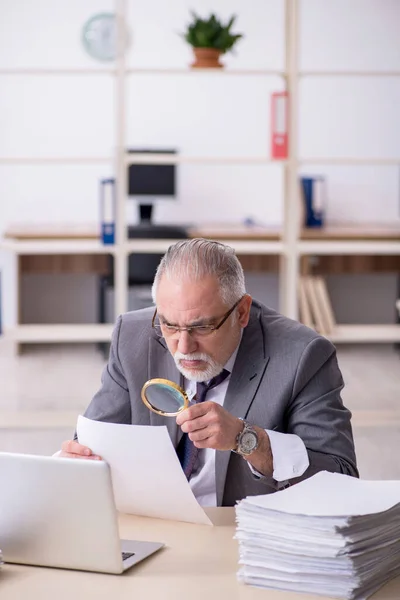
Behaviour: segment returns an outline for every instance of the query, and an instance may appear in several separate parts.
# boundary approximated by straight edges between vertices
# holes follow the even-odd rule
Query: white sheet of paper
[[[80,443],[90,448],[110,465],[115,499],[117,508],[120,512],[137,515],[212,525],[211,521],[197,501],[184,474],[165,426],[140,426],[99,422],[79,416],[77,426],[77,434]]]
[[[277,494],[271,494],[246,498],[244,502],[256,505],[263,509],[271,509],[284,513],[311,516],[338,517],[343,516],[357,516],[373,514],[388,510],[400,502],[400,481],[377,481],[361,480],[342,474],[323,471],[293,486],[281,491]]]

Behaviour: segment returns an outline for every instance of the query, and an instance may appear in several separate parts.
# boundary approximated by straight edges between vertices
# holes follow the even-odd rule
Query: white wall
[[[181,153],[196,155],[260,156],[269,154],[269,102],[271,91],[282,89],[283,81],[276,77],[227,77],[217,74],[199,74],[195,76],[131,75],[127,86],[128,102],[127,146],[176,146]],[[115,145],[113,79],[108,75],[54,76],[0,75],[0,156],[111,156]],[[400,157],[400,79],[317,77],[304,79],[300,85],[300,155],[305,156],[349,156]],[[192,8],[205,16],[211,9],[223,17],[238,13],[236,30],[246,33],[235,54],[226,58],[227,65],[237,68],[284,68],[283,0],[187,0],[129,0],[131,43],[128,53],[128,66],[183,67],[191,61],[190,50],[179,36]],[[299,61],[302,69],[400,70],[399,0],[304,0],[300,1],[301,32]],[[155,210],[155,220],[184,222],[239,221],[250,216],[264,224],[280,224],[282,217],[282,172],[279,165],[226,167],[182,165],[179,169],[179,201],[160,201]],[[80,41],[82,23],[95,13],[114,9],[111,0],[71,0],[62,3],[51,0],[0,0],[0,70],[16,67],[96,67],[101,65],[85,54]],[[12,221],[95,222],[98,218],[98,178],[112,174],[112,162],[90,165],[0,166],[0,234]],[[306,166],[303,172],[327,174],[329,185],[328,220],[399,222],[399,171],[397,167]],[[6,286],[4,317],[7,324],[13,321],[14,300],[7,291],[11,284],[11,260],[3,253],[0,258]]]

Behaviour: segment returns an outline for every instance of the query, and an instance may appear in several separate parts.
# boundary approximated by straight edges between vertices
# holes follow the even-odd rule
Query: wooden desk
[[[14,565],[5,565],[0,572],[0,600],[183,600],[312,600],[318,596],[258,589],[237,583],[238,557],[237,543],[233,538],[235,530],[234,521],[234,508],[220,508],[207,510],[216,526],[212,527],[149,519],[124,515],[120,517],[120,529],[122,537],[166,542],[167,547],[141,564],[129,570],[123,575],[106,575],[64,570]],[[400,596],[400,577],[387,585],[373,596],[374,600],[398,600]]]

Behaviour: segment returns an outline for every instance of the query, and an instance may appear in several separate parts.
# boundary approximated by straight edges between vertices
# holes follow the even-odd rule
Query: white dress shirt
[[[309,466],[308,455],[304,443],[299,436],[292,434],[286,434],[269,430],[265,430],[269,436],[273,461],[273,478],[279,483],[302,475]],[[189,482],[192,490],[200,505],[209,507],[216,506],[215,449],[206,448],[199,451],[196,469],[191,476]],[[230,374],[222,383],[208,391],[206,400],[215,402],[223,406],[226,393],[230,379]],[[190,401],[196,395],[196,382],[185,379],[185,388]],[[238,351],[238,347],[228,361],[224,367],[231,374]],[[255,476],[262,477],[249,463],[247,464]],[[256,426],[257,423],[250,423]]]

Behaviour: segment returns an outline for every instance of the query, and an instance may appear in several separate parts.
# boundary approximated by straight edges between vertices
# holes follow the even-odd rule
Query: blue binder
[[[324,177],[320,176],[313,177],[300,177],[305,210],[304,227],[322,227],[324,224],[326,201],[326,182]]]
[[[115,178],[109,178],[100,180],[100,203],[101,225],[101,239],[103,243],[107,245],[115,243]]]

